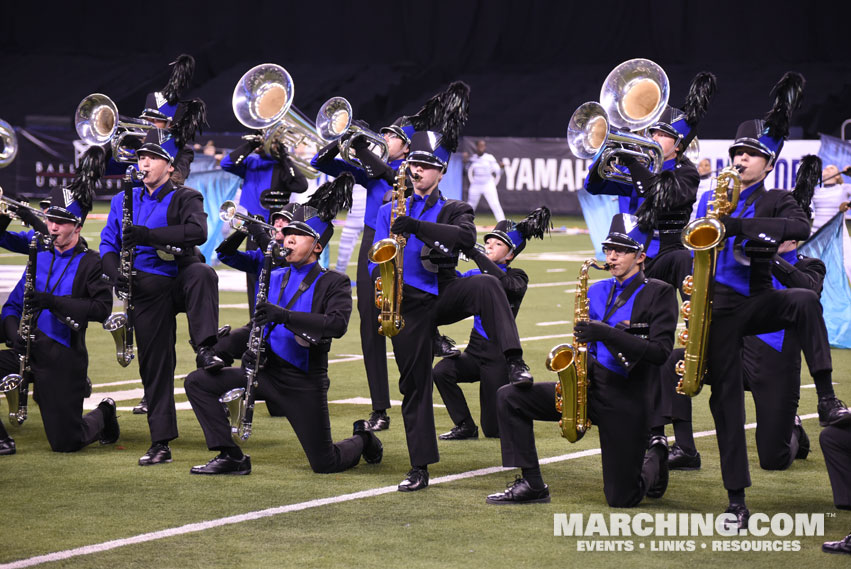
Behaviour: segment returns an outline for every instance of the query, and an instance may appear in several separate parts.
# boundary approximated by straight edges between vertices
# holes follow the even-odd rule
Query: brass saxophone
[[[582,438],[591,425],[588,415],[587,382],[587,344],[577,341],[574,336],[574,344],[559,344],[551,350],[546,359],[545,365],[549,370],[557,373],[559,380],[555,388],[555,403],[557,411],[562,414],[559,424],[562,436],[572,443],[576,442]],[[595,259],[589,259],[582,263],[579,274],[579,282],[575,293],[574,322],[589,321],[588,280],[588,272],[591,267],[604,271],[608,265],[598,266]]]
[[[388,237],[373,244],[368,253],[369,261],[379,266],[380,275],[375,284],[376,304],[380,311],[378,319],[379,326],[378,333],[386,337],[396,336],[405,325],[401,312],[403,289],[403,264],[406,239],[403,235],[397,235],[390,233]],[[398,170],[391,198],[391,207],[389,224],[391,228],[397,217],[406,215],[406,202],[405,193],[407,162],[403,162]]]
[[[731,166],[722,170],[717,177],[713,198],[708,202],[706,216],[691,222],[682,230],[681,239],[684,246],[694,252],[693,274],[684,279],[682,287],[684,293],[691,295],[691,300],[683,303],[680,312],[689,325],[678,336],[679,342],[685,349],[684,359],[676,363],[676,371],[680,378],[676,389],[678,393],[693,397],[700,392],[707,369],[707,350],[713,298],[717,253],[724,247],[725,227],[718,219],[733,212],[737,205],[741,188],[741,179],[738,168]]]
[[[35,291],[35,278],[37,267],[37,256],[40,243],[51,243],[41,233],[35,232],[30,241],[27,264],[25,269],[24,300],[19,325],[18,334],[26,341],[25,353],[19,355],[20,368],[18,374],[8,374],[0,380],[0,392],[5,392],[9,405],[9,419],[11,424],[22,425],[27,418],[28,412],[28,392],[32,377],[32,370],[30,360],[32,342],[35,336],[33,308],[27,299],[31,297]]]
[[[122,292],[117,293],[124,306],[124,312],[113,314],[103,323],[103,328],[111,333],[116,345],[116,357],[120,366],[127,367],[135,357],[132,291],[132,280],[135,252],[135,248],[122,247],[120,253],[119,272],[129,285],[126,294]],[[125,183],[122,213],[122,235],[133,223],[133,186],[129,183]],[[127,170],[125,177],[125,182],[139,181],[144,178],[145,172],[139,172],[131,166]]]
[[[253,362],[245,367],[246,386],[233,389],[225,393],[219,400],[225,407],[231,422],[231,431],[233,439],[237,442],[246,440],[251,436],[256,394],[255,392],[259,382],[257,376],[262,367],[261,357],[264,350],[264,328],[253,322],[246,349],[254,355]],[[273,239],[267,246],[264,256],[263,265],[258,280],[258,289],[255,300],[255,306],[267,301],[272,270],[275,263],[290,254],[290,250],[282,247]]]

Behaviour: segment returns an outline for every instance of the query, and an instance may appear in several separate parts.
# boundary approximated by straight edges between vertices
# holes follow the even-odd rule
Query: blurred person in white
[[[497,222],[504,220],[505,216],[499,200],[496,186],[501,176],[501,165],[492,154],[485,152],[487,143],[483,140],[476,140],[475,153],[467,161],[467,174],[470,185],[467,202],[475,211],[481,197],[484,197],[495,217]]]
[[[366,207],[367,189],[357,183],[353,190],[353,203],[352,208],[346,216],[344,226],[341,233],[335,269],[340,272],[345,273],[353,251],[364,228],[364,218]]]
[[[849,210],[849,200],[851,200],[851,184],[844,183],[842,174],[851,175],[851,166],[846,167],[841,173],[836,165],[831,164],[824,168],[822,174],[822,187],[816,190],[812,200],[813,214],[814,218],[812,228],[813,234],[833,217],[837,212]]]

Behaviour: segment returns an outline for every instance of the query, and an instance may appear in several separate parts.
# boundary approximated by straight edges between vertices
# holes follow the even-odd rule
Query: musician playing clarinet
[[[199,370],[190,373],[185,382],[186,393],[205,435],[208,448],[219,453],[206,464],[193,467],[190,472],[197,475],[251,474],[251,463],[234,439],[227,411],[219,399],[228,391],[241,387],[283,412],[296,434],[314,472],[327,473],[344,471],[357,465],[362,456],[367,463],[379,463],[383,456],[383,445],[363,420],[355,421],[352,436],[335,444],[332,440],[327,397],[330,381],[328,375],[328,355],[332,339],[341,337],[346,331],[352,308],[351,285],[346,274],[321,268],[317,259],[333,234],[332,220],[341,207],[350,205],[353,178],[343,174],[338,179],[319,188],[308,203],[295,209],[292,220],[283,231],[287,266],[272,270],[260,280],[254,323],[262,332],[262,341],[257,349],[251,345],[242,358],[242,368],[227,368],[218,373]],[[256,388],[248,386],[249,370],[257,381]],[[256,428],[269,428],[261,423]]]
[[[160,144],[159,131],[153,130],[137,153],[139,169],[143,175],[143,187],[133,189],[132,223],[123,231],[123,192],[113,197],[107,222],[102,232],[100,249],[104,272],[118,291],[125,292],[128,288],[127,276],[119,268],[119,254],[123,248],[135,248],[132,282],[135,330],[139,351],[139,367],[148,408],[148,421],[152,444],[138,462],[142,466],[171,462],[172,457],[168,442],[178,437],[174,390],[176,315],[180,310],[187,313],[191,342],[197,348],[196,366],[209,370],[221,369],[225,363],[214,354],[213,346],[217,339],[218,313],[218,278],[214,270],[206,264],[196,246],[206,242],[207,228],[202,195],[196,190],[175,184],[171,179],[174,157]]]
[[[119,429],[114,400],[106,397],[92,412],[82,415],[87,382],[88,357],[85,340],[88,322],[103,322],[108,315],[112,301],[109,286],[101,278],[101,258],[81,241],[80,232],[91,205],[91,190],[78,179],[68,187],[54,188],[46,214],[50,240],[46,243],[37,232],[30,242],[31,254],[27,269],[2,309],[3,327],[13,349],[0,351],[0,376],[7,378],[27,366],[32,372],[20,374],[34,383],[34,398],[38,404],[48,442],[54,452],[74,452],[98,440],[103,444],[112,444],[119,438]],[[0,455],[14,454],[17,448],[0,421]],[[27,396],[21,393],[19,409],[11,409],[20,424],[25,418]],[[31,322],[29,335],[20,324],[22,319]]]

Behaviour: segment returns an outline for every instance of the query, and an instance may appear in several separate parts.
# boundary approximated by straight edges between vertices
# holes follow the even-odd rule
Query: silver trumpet
[[[657,121],[666,108],[669,95],[669,83],[664,70],[652,61],[644,59],[633,59],[620,64],[609,75],[601,88],[600,102],[586,102],[575,111],[570,120],[567,132],[567,140],[573,154],[580,158],[598,160],[598,173],[602,178],[631,184],[631,177],[617,168],[619,157],[632,156],[638,160],[653,173],[660,173],[663,163],[663,154],[659,144],[639,133]]]
[[[42,210],[32,207],[25,203],[17,201],[4,195],[2,187],[0,187],[0,214],[9,216],[15,218],[20,218],[18,212],[22,210],[29,210],[34,215],[46,221],[46,216]]]
[[[257,219],[249,215],[242,214],[238,210],[238,206],[232,200],[226,200],[220,207],[220,211],[219,215],[221,220],[229,224],[233,229],[244,233],[248,233],[247,224],[254,224],[258,225],[267,231],[273,239],[277,231],[275,226]]]
[[[341,159],[355,167],[362,167],[361,161],[356,158],[355,153],[351,146],[352,142],[359,137],[365,137],[369,143],[369,151],[379,157],[383,162],[387,161],[389,154],[387,144],[382,135],[353,124],[353,113],[351,104],[343,97],[332,97],[322,105],[316,119],[316,127],[319,134],[323,139],[330,141],[337,140]],[[342,143],[338,141],[348,133],[352,133]]]

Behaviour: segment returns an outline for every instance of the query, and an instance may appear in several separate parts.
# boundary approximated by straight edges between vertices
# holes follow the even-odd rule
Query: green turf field
[[[611,510],[604,502],[599,455],[564,457],[600,447],[596,430],[572,446],[559,436],[555,423],[536,424],[540,458],[559,457],[541,468],[552,493],[552,504],[496,507],[484,504],[485,495],[503,489],[515,471],[502,472],[498,440],[440,441],[441,461],[431,467],[432,486],[410,495],[394,491],[409,468],[400,408],[391,408],[391,428],[379,435],[385,446],[384,462],[330,475],[313,474],[286,419],[269,417],[260,402],[255,416],[254,435],[243,447],[252,457],[253,473],[246,477],[190,477],[189,468],[212,458],[191,409],[178,412],[180,438],[171,443],[175,462],[141,469],[136,462],[150,444],[145,417],[120,410],[121,437],[118,444],[65,455],[50,452],[36,405],[30,405],[30,417],[23,427],[9,429],[19,445],[17,455],[0,457],[0,478],[5,505],[0,566],[61,551],[50,566],[73,567],[575,567],[757,566],[848,567],[848,558],[821,553],[821,542],[844,537],[851,529],[851,513],[835,511],[818,438],[817,418],[803,420],[813,447],[808,459],[783,472],[759,471],[752,429],[748,431],[753,487],[747,492],[750,512],[825,514],[825,536],[760,538],[796,541],[800,551],[769,553],[712,552],[713,543],[726,537],[658,538],[586,538],[554,536],[554,514],[673,513],[721,514],[728,503],[720,479],[716,441],[710,434],[696,439],[705,466],[697,472],[673,472],[667,494],[660,500],[647,500],[634,510]],[[541,242],[532,241],[516,264],[528,272],[531,284],[517,322],[527,360],[537,381],[555,381],[543,364],[549,348],[568,339],[573,313],[573,291],[580,261],[591,253],[588,236],[561,231]],[[116,364],[111,336],[95,323],[87,332],[95,403],[105,394],[141,388],[136,362],[123,369]],[[329,401],[369,396],[359,352],[358,317],[354,310],[347,335],[332,344]],[[330,404],[334,439],[349,437],[353,421],[368,417],[369,404]],[[851,401],[850,353],[834,349],[834,379],[839,397]],[[194,356],[188,344],[185,315],[178,316],[178,375],[194,370]],[[583,540],[633,540],[633,552],[578,551]],[[695,399],[695,431],[712,430],[707,389]],[[803,417],[816,412],[816,397],[809,374],[804,371],[800,413]],[[696,551],[667,553],[652,551],[660,539],[692,539]],[[221,308],[220,322],[240,326],[248,319],[246,308]],[[91,246],[96,248],[103,221],[90,219],[83,231]],[[468,320],[442,330],[465,344],[472,323]],[[246,303],[245,292],[221,293],[222,306]],[[452,427],[445,409],[435,408],[438,433]],[[478,417],[477,385],[464,385],[473,414]],[[391,397],[399,401],[396,366],[390,359]],[[558,218],[556,228],[584,227],[581,218]],[[132,407],[139,397],[127,395],[118,407]],[[2,256],[0,263],[24,263],[21,256]],[[493,218],[481,217],[479,224],[493,224]],[[748,401],[749,421],[754,408]],[[182,390],[182,376],[174,383]]]

